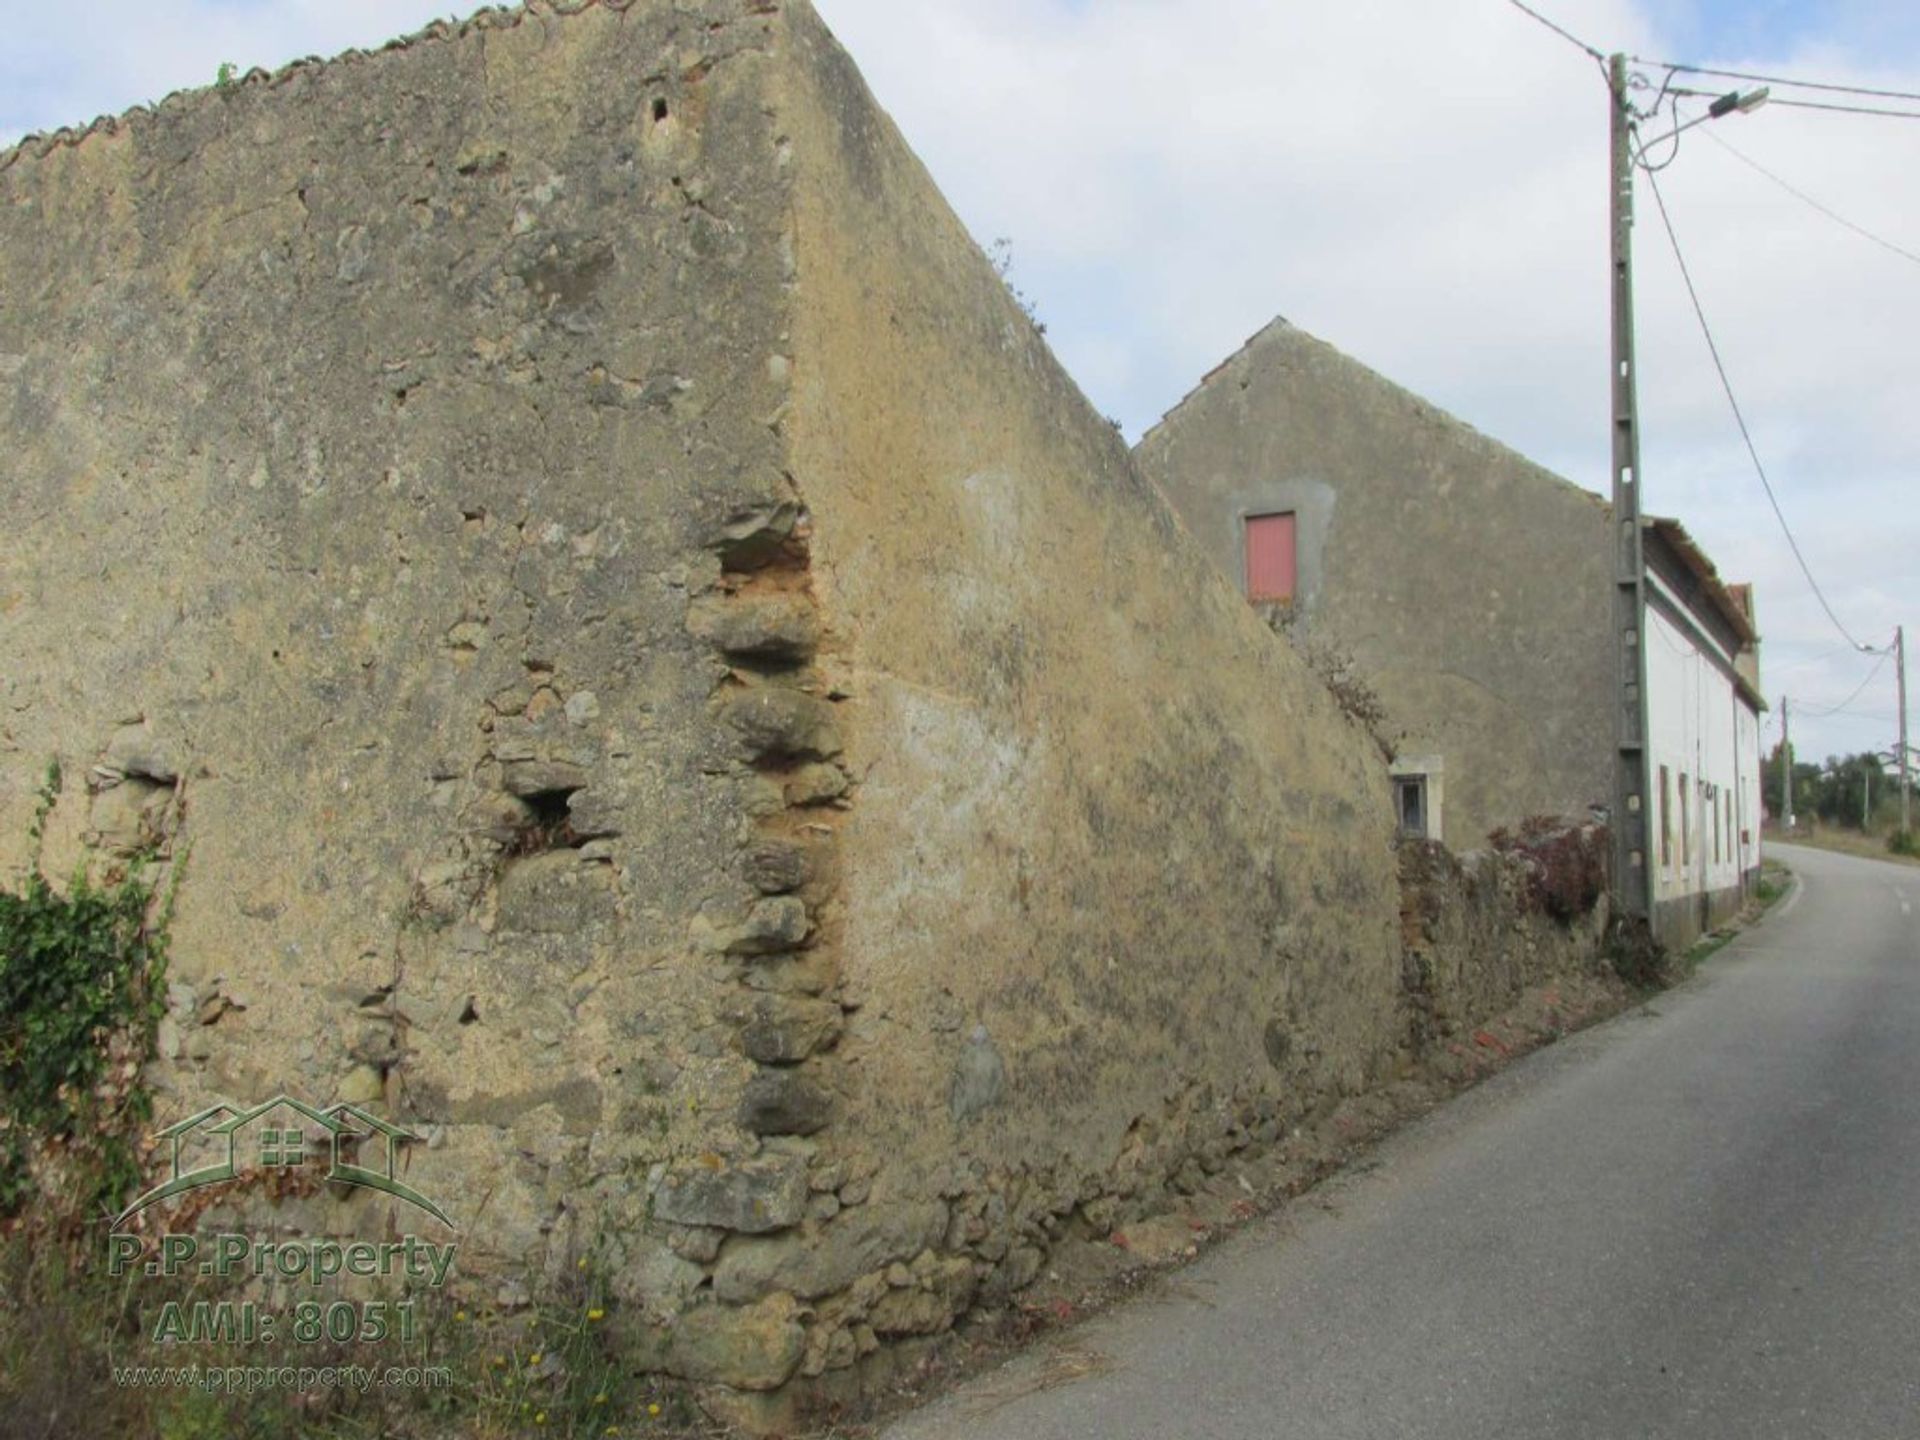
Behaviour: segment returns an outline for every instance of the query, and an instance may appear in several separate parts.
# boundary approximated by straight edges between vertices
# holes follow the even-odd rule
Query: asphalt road
[[[1519,1437],[1724,1437],[1920,1438],[1920,917],[1920,869],[1782,846],[1801,883],[1769,917],[1652,1005],[1539,1052],[1387,1142],[1374,1170],[1335,1181],[1213,1251],[1155,1295],[1060,1336],[894,1425],[887,1440],[1114,1440]]]

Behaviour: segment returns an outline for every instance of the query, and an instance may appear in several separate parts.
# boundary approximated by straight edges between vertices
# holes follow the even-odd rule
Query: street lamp
[[[1747,114],[1761,107],[1770,99],[1770,87],[1761,87],[1744,93],[1732,91],[1713,100],[1706,111],[1654,140],[1643,143],[1640,148],[1643,154],[1654,145],[1662,144],[1698,124],[1734,113]]]

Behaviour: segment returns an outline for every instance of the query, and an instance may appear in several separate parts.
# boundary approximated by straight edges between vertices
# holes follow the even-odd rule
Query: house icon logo
[[[451,1228],[457,1228],[437,1204],[396,1177],[399,1144],[422,1138],[360,1107],[342,1102],[322,1110],[283,1094],[243,1111],[218,1103],[159,1132],[156,1139],[171,1143],[171,1177],[138,1197],[111,1222],[114,1229],[155,1203],[190,1191],[235,1180],[247,1169],[287,1172],[318,1169],[324,1161],[324,1180],[384,1193],[419,1208]],[[384,1169],[358,1164],[360,1141],[384,1140]],[[190,1143],[212,1150],[217,1159],[194,1169],[183,1168],[183,1152]]]

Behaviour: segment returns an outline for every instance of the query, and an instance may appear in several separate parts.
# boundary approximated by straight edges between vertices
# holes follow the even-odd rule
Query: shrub
[[[101,884],[78,874],[62,893],[42,874],[40,846],[46,819],[61,788],[58,766],[50,767],[30,831],[32,868],[19,892],[0,890],[0,1221],[12,1221],[31,1209],[37,1222],[66,1228],[117,1204],[139,1181],[136,1146],[153,1109],[141,1077],[164,1009],[167,901],[157,905],[148,856]],[[35,1201],[44,1196],[58,1196],[60,1214]]]
[[[1495,850],[1525,862],[1529,877],[1529,897],[1535,908],[1566,925],[1590,913],[1607,889],[1608,832],[1600,825],[1568,823],[1549,816],[1534,816],[1522,821],[1516,833],[1501,827],[1488,837]]]

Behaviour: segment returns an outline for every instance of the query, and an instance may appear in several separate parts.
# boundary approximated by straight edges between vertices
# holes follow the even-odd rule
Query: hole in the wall
[[[468,995],[457,1018],[457,1023],[464,1025],[473,1024],[479,1020],[479,1015],[473,997]]]
[[[568,802],[573,790],[555,789],[535,792],[522,797],[528,813],[507,845],[505,853],[509,858],[579,847],[586,840],[573,829]]]
[[[669,104],[665,97],[655,97],[651,103],[651,116],[656,123],[666,120],[669,114]]]

